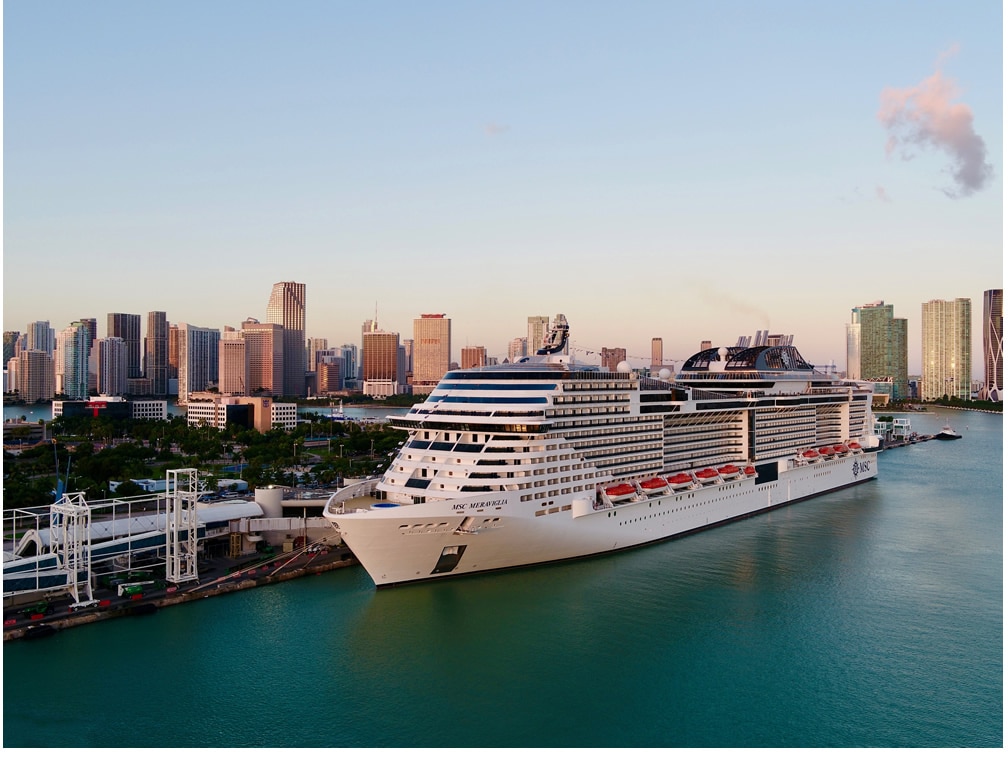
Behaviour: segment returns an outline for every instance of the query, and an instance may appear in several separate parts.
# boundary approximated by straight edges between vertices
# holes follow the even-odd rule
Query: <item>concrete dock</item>
[[[70,627],[128,616],[154,613],[165,607],[325,572],[355,564],[356,560],[344,545],[315,552],[304,549],[274,556],[263,557],[262,561],[250,562],[248,555],[239,560],[227,559],[212,559],[201,562],[198,581],[179,586],[169,585],[125,597],[119,596],[116,589],[100,588],[93,592],[93,604],[89,607],[72,608],[73,598],[65,595],[53,598],[44,603],[37,601],[20,606],[12,605],[4,609],[4,642],[48,636]]]

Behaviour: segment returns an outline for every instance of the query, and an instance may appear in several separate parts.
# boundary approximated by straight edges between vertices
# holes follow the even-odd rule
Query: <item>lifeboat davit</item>
[[[648,493],[652,493],[664,490],[668,487],[668,483],[663,477],[656,477],[639,482],[641,489]]]
[[[606,495],[614,502],[619,502],[627,500],[633,497],[636,493],[636,487],[627,483],[623,483],[605,488]]]
[[[686,487],[693,483],[693,478],[688,473],[681,472],[667,479],[669,485],[676,489]]]
[[[717,470],[720,475],[725,478],[736,478],[741,474],[741,470],[739,467],[732,464],[728,464],[718,468]]]

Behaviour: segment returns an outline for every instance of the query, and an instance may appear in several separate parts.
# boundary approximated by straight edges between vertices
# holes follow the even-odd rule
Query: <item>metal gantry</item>
[[[197,468],[168,470],[166,477],[167,510],[166,539],[166,557],[165,568],[167,581],[179,583],[198,579],[197,556],[197,507],[199,494]]]
[[[66,574],[66,589],[77,604],[83,603],[80,591],[82,586],[86,591],[86,602],[93,602],[91,583],[91,508],[86,501],[84,492],[65,493],[61,499],[50,507],[50,536],[49,551],[55,558],[57,570]]]

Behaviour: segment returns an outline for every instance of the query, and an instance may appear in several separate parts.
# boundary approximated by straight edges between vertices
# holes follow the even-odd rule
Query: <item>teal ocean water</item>
[[[580,562],[376,591],[362,568],[353,568],[67,631],[42,640],[4,644],[4,747],[574,746],[880,746],[1003,746],[1003,533],[1002,416],[962,412],[948,416],[964,438],[888,450],[879,457],[882,479],[726,526],[630,552]],[[921,433],[938,431],[946,417],[913,415],[910,422]]]

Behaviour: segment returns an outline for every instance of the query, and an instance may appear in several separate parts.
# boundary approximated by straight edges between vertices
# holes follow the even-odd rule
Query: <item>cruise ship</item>
[[[517,363],[448,372],[427,399],[389,422],[409,435],[383,476],[338,491],[328,500],[323,513],[379,587],[579,558],[630,548],[686,534],[870,480],[878,474],[871,408],[872,387],[818,371],[790,344],[762,344],[766,337],[742,338],[736,346],[705,349],[688,359],[675,376],[665,368],[657,377],[641,376],[623,361],[615,372],[573,361],[568,350],[569,326],[561,313],[538,353]]]

